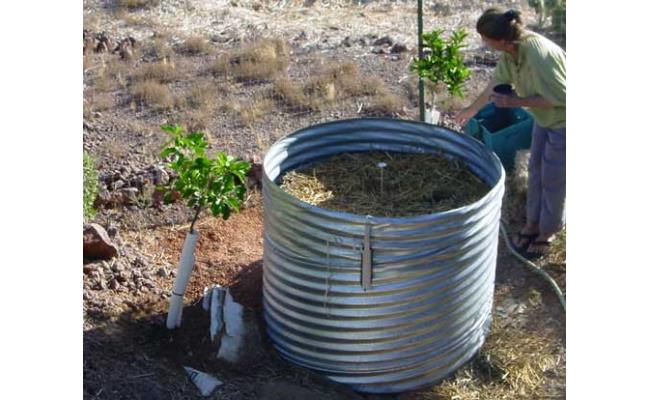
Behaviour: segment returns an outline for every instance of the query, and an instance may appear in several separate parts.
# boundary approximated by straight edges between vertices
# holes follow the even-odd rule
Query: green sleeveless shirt
[[[518,43],[517,60],[508,53],[503,52],[497,64],[494,77],[498,83],[511,83],[520,97],[539,95],[551,103],[554,107],[548,108],[525,107],[532,114],[539,125],[546,128],[557,129],[565,127],[566,111],[566,55],[563,49],[548,39],[536,33],[526,31]]]

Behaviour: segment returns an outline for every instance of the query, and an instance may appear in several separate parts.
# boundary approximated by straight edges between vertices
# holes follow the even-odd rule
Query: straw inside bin
[[[490,187],[470,171],[462,161],[431,154],[375,152],[361,153],[344,153],[322,160],[315,164],[287,172],[281,178],[281,188],[293,196],[310,204],[336,211],[385,217],[401,217],[428,214],[454,209],[477,201],[489,191]]]

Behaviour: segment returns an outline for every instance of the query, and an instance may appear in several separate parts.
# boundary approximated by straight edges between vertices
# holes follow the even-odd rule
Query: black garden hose
[[[505,222],[501,219],[500,230],[508,249],[512,255],[516,258],[530,271],[540,276],[551,285],[561,304],[565,313],[566,311],[566,307],[564,294],[556,282],[549,274],[532,262],[524,257],[514,248],[507,230]]]

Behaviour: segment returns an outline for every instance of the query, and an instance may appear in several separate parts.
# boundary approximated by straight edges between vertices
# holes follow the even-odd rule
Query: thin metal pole
[[[418,0],[418,56],[420,59],[423,58],[423,44],[422,40],[423,28],[423,11],[422,0]],[[424,84],[423,80],[420,76],[418,81],[419,101],[419,107],[420,121],[424,121],[425,119],[424,89]]]

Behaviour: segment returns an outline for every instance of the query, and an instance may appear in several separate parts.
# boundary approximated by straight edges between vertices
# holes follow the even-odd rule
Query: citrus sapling
[[[181,325],[183,295],[194,265],[194,251],[199,237],[195,226],[200,214],[206,210],[216,217],[228,219],[232,212],[239,212],[246,191],[245,180],[251,165],[247,162],[228,155],[223,152],[218,152],[211,158],[206,152],[208,143],[203,132],[185,133],[184,129],[177,125],[164,125],[160,128],[172,137],[161,153],[161,157],[169,161],[167,165],[177,173],[177,177],[169,182],[166,186],[160,188],[164,193],[165,202],[171,202],[177,193],[184,201],[187,207],[193,211],[193,218],[181,254],[178,271],[173,287],[167,319],[167,328],[172,329]]]
[[[464,97],[464,85],[471,73],[464,63],[464,57],[460,50],[466,46],[464,42],[468,34],[462,29],[452,31],[447,40],[443,36],[444,30],[435,30],[422,34],[423,47],[425,55],[421,58],[415,57],[410,65],[410,69],[423,79],[427,80],[433,84],[433,88],[431,92],[433,109],[432,114],[440,115],[435,109],[436,90],[442,84],[451,96]],[[436,123],[438,118],[434,118],[431,122]]]

